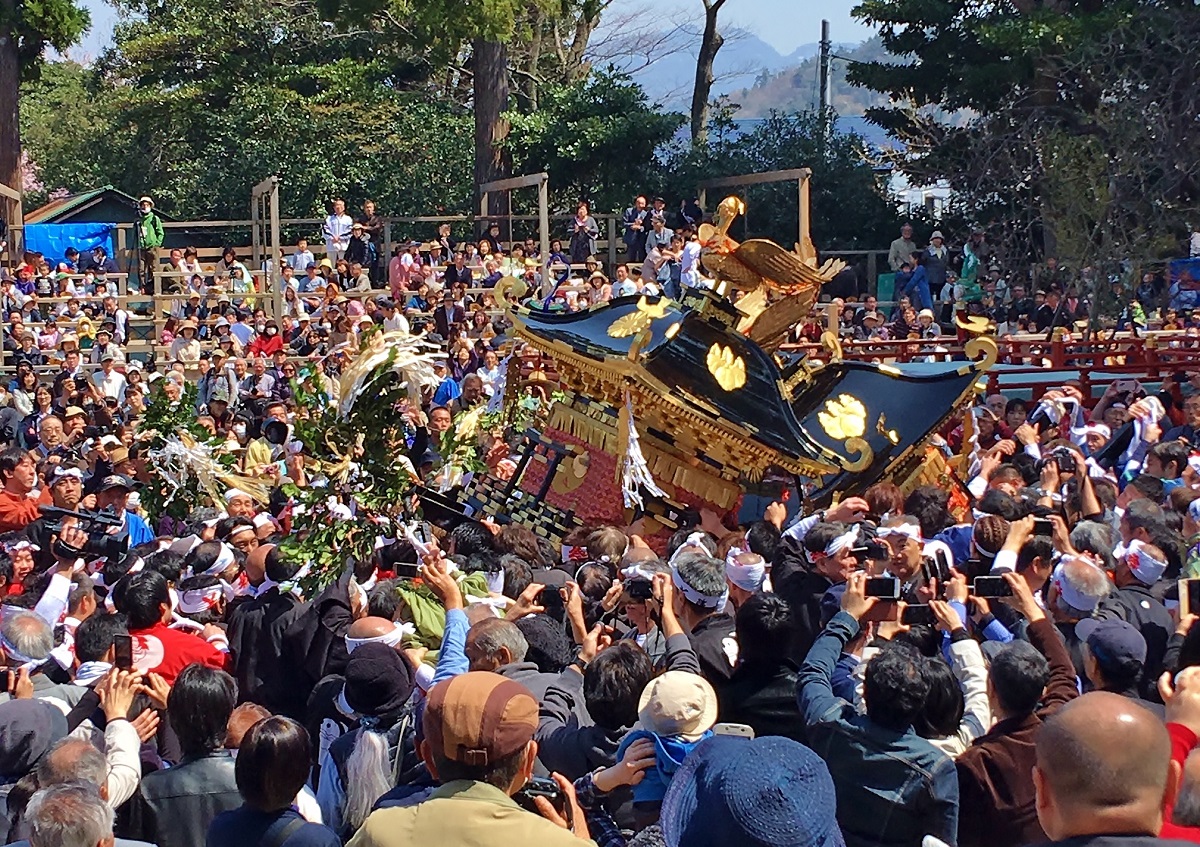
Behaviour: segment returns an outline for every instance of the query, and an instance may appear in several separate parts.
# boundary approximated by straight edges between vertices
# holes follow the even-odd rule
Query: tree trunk
[[[19,98],[20,64],[18,46],[12,34],[10,23],[0,23],[0,181],[19,191],[22,190],[21,147],[19,124]],[[11,22],[17,18],[16,0],[0,0],[0,22]],[[9,221],[8,225],[19,224],[19,221]],[[5,237],[0,232],[0,241]],[[0,204],[0,212],[5,208]]]
[[[508,177],[511,169],[511,157],[502,146],[509,132],[510,124],[502,117],[509,100],[508,53],[505,43],[476,39],[473,46],[473,86],[475,133],[475,165],[474,172],[476,188],[483,183]],[[498,192],[489,195],[488,215],[499,216],[508,214],[509,192]],[[511,241],[511,233],[506,232],[507,222],[501,222],[501,233]],[[479,229],[486,227],[486,221],[479,221]]]
[[[717,0],[711,3],[706,0],[705,4],[706,20],[699,52],[691,108],[691,127],[692,145],[696,147],[704,145],[707,141],[707,128],[709,108],[709,99],[714,79],[713,69],[715,58],[724,41],[717,28],[717,14],[724,0]]]

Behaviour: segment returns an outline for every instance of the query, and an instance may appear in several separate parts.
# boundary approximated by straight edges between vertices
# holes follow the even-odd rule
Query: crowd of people
[[[794,513],[781,501],[743,525],[704,510],[685,513],[674,535],[646,535],[642,526],[584,525],[554,545],[503,515],[376,531],[375,553],[321,587],[283,543],[295,531],[287,486],[307,487],[319,470],[289,433],[303,392],[337,403],[338,373],[353,359],[364,330],[424,332],[447,347],[429,392],[395,410],[408,432],[402,452],[424,479],[438,472],[445,434],[503,384],[499,356],[511,348],[503,315],[490,312],[474,261],[499,279],[543,271],[534,243],[497,252],[495,242],[415,244],[386,263],[370,250],[373,207],[355,221],[337,203],[323,231],[329,262],[315,262],[303,242],[284,267],[292,313],[270,317],[233,278],[252,276],[234,253],[184,282],[166,363],[146,363],[128,353],[129,315],[87,290],[66,314],[92,313],[95,336],[18,337],[20,348],[61,358],[57,366],[8,350],[16,367],[0,420],[0,646],[8,681],[0,700],[0,831],[6,843],[75,847],[144,842],[166,847],[396,847],[441,839],[448,844],[747,845],[1147,845],[1200,841],[1200,556],[1200,376],[1182,371],[1155,385],[1119,379],[1098,400],[1070,381],[1033,401],[991,393],[934,438],[959,468],[963,491],[878,483],[825,509]],[[144,425],[152,401],[185,408],[243,474],[272,492],[265,499],[233,486],[180,520],[147,513],[141,495],[164,484],[148,462]],[[640,199],[625,214],[626,263],[594,290],[596,299],[686,284],[698,210],[685,203],[673,221],[661,201]],[[561,265],[595,261],[588,210],[581,207]],[[595,301],[560,284],[550,301],[570,310]],[[45,260],[33,255],[16,275],[36,291]],[[200,313],[215,293],[229,309]]]

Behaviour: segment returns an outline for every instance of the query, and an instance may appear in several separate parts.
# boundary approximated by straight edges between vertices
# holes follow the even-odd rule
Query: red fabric
[[[1171,741],[1172,749],[1171,759],[1182,767],[1192,749],[1197,745],[1197,735],[1184,725],[1176,723],[1166,724]],[[1172,809],[1169,805],[1164,811],[1164,822],[1159,838],[1168,839],[1177,839],[1200,844],[1200,827],[1189,827],[1176,825],[1170,822]]]
[[[39,500],[32,499],[25,495],[18,495],[6,490],[0,490],[0,533],[20,530],[40,517],[39,506]]]
[[[273,336],[260,335],[251,342],[247,349],[247,355],[252,356],[260,356],[269,358],[273,356],[275,352],[279,352],[284,349],[282,337],[278,333]]]
[[[229,657],[198,636],[189,632],[171,629],[159,623],[148,629],[132,631],[134,666],[143,673],[153,672],[163,677],[168,684],[173,684],[180,672],[190,664],[199,663],[211,668],[228,670]]]

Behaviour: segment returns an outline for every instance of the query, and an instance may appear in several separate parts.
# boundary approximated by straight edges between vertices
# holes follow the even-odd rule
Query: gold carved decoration
[[[636,311],[628,313],[616,319],[608,328],[607,333],[610,337],[619,338],[633,336],[650,327],[654,319],[666,317],[669,300],[662,297],[655,306],[649,306],[644,295],[638,301]]]
[[[588,452],[584,452],[560,464],[557,472],[551,484],[551,488],[558,493],[565,494],[575,491],[582,486],[590,466],[590,458]]]
[[[974,361],[972,368],[976,371],[985,371],[995,365],[999,357],[999,352],[997,344],[994,338],[987,336],[976,336],[967,341],[964,347],[965,354]]]
[[[861,401],[851,395],[843,393],[826,401],[824,410],[818,412],[818,420],[826,434],[835,440],[844,441],[854,438],[861,438],[866,431],[866,410]]]
[[[820,337],[821,344],[830,352],[830,358],[832,362],[840,362],[843,358],[843,350],[838,335],[832,331],[826,330]]]
[[[732,391],[742,387],[746,381],[746,369],[744,360],[739,356],[735,355],[730,347],[714,343],[708,352],[706,361],[708,369],[722,389],[726,391]]]
[[[858,437],[853,437],[845,440],[845,447],[849,452],[858,454],[859,458],[852,461],[841,458],[839,460],[845,470],[856,473],[867,469],[875,457],[872,449],[866,441]]]
[[[887,429],[886,415],[882,412],[877,420],[876,429],[877,432],[886,436],[889,440],[894,445],[899,443],[899,436],[896,430],[892,429]]]

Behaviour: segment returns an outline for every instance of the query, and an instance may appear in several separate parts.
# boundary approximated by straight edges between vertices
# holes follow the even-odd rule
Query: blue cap
[[[1147,652],[1146,640],[1140,631],[1128,622],[1118,619],[1102,619],[1089,618],[1076,622],[1075,632],[1081,641],[1085,642],[1089,650],[1102,668],[1113,668],[1122,664],[1135,663],[1140,665],[1145,663]]]
[[[825,763],[810,749],[788,738],[770,736],[752,740],[718,735],[699,744],[672,778],[663,802],[660,822],[667,847],[845,847],[836,818],[837,801],[833,782]]]

